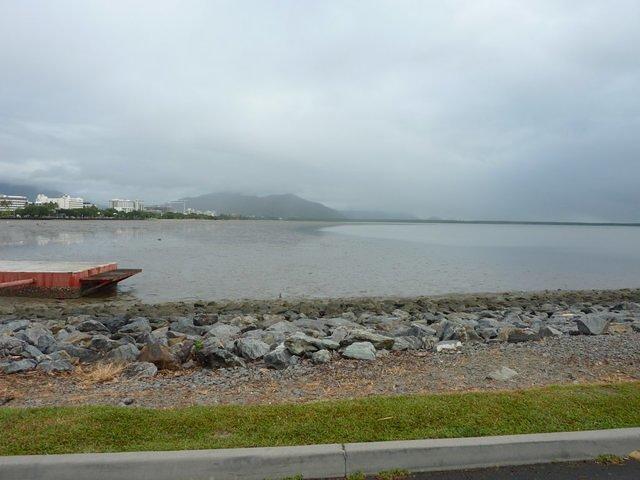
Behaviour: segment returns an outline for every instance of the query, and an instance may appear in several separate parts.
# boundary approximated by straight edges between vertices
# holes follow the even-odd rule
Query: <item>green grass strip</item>
[[[0,408],[0,455],[200,449],[311,444],[479,436],[618,428],[640,426],[640,382],[605,385],[575,386],[559,386],[512,392],[489,392],[393,397],[375,397],[353,400],[278,405],[193,407],[172,409],[155,409],[95,406],[54,408]]]

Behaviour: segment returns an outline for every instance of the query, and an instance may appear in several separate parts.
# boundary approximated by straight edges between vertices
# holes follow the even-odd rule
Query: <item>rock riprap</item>
[[[155,376],[157,370],[176,370],[186,368],[246,368],[252,365],[282,370],[305,361],[308,365],[320,365],[343,358],[359,361],[375,361],[378,357],[401,351],[430,351],[444,355],[457,354],[466,344],[545,342],[549,338],[573,335],[637,335],[640,330],[640,303],[632,301],[603,302],[567,301],[550,302],[526,301],[519,297],[517,301],[469,302],[453,301],[448,304],[406,300],[398,304],[373,300],[341,301],[341,309],[314,307],[277,309],[240,307],[235,310],[203,311],[193,308],[176,313],[174,308],[139,306],[133,311],[110,313],[108,308],[96,309],[93,313],[69,314],[61,307],[27,317],[19,311],[7,309],[0,317],[0,373],[15,374],[36,370],[47,373],[72,372],[77,365],[105,362],[126,364],[125,377]],[[514,373],[505,368],[489,373],[489,378],[505,380]]]

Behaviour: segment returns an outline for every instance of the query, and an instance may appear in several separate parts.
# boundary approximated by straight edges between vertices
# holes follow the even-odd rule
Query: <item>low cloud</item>
[[[340,208],[402,211],[426,217],[581,220],[639,220],[640,191],[636,184],[640,174],[640,6],[636,1],[533,2],[475,1],[302,2],[274,1],[175,1],[109,2],[103,1],[3,2],[0,14],[0,181],[35,183],[102,201],[114,196],[135,196],[153,202],[220,190],[261,194],[290,192]]]

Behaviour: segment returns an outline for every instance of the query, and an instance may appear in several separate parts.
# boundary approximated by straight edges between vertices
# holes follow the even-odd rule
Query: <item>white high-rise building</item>
[[[144,205],[143,201],[139,200],[117,199],[111,199],[109,203],[109,207],[117,211],[126,213],[134,211],[140,211],[144,209]]]
[[[14,211],[23,208],[27,205],[28,201],[26,196],[12,196],[8,195],[0,194],[0,211]]]
[[[59,209],[82,209],[84,205],[84,200],[79,197],[72,197],[66,194],[61,197],[55,198],[50,198],[43,194],[38,194],[35,203],[40,204],[55,203]]]

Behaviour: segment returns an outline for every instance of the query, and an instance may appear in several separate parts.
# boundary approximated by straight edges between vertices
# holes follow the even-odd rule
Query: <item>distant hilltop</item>
[[[224,193],[213,193],[180,199],[185,202],[187,207],[199,210],[214,210],[222,214],[233,214],[248,217],[317,220],[342,220],[347,219],[345,215],[320,203],[307,200],[292,194],[285,194],[261,196],[255,196],[236,193],[222,192]]]
[[[34,202],[38,194],[43,194],[50,197],[62,197],[64,192],[28,185],[21,185],[3,182],[0,182],[0,194],[12,196],[13,195],[26,196],[30,202]]]

